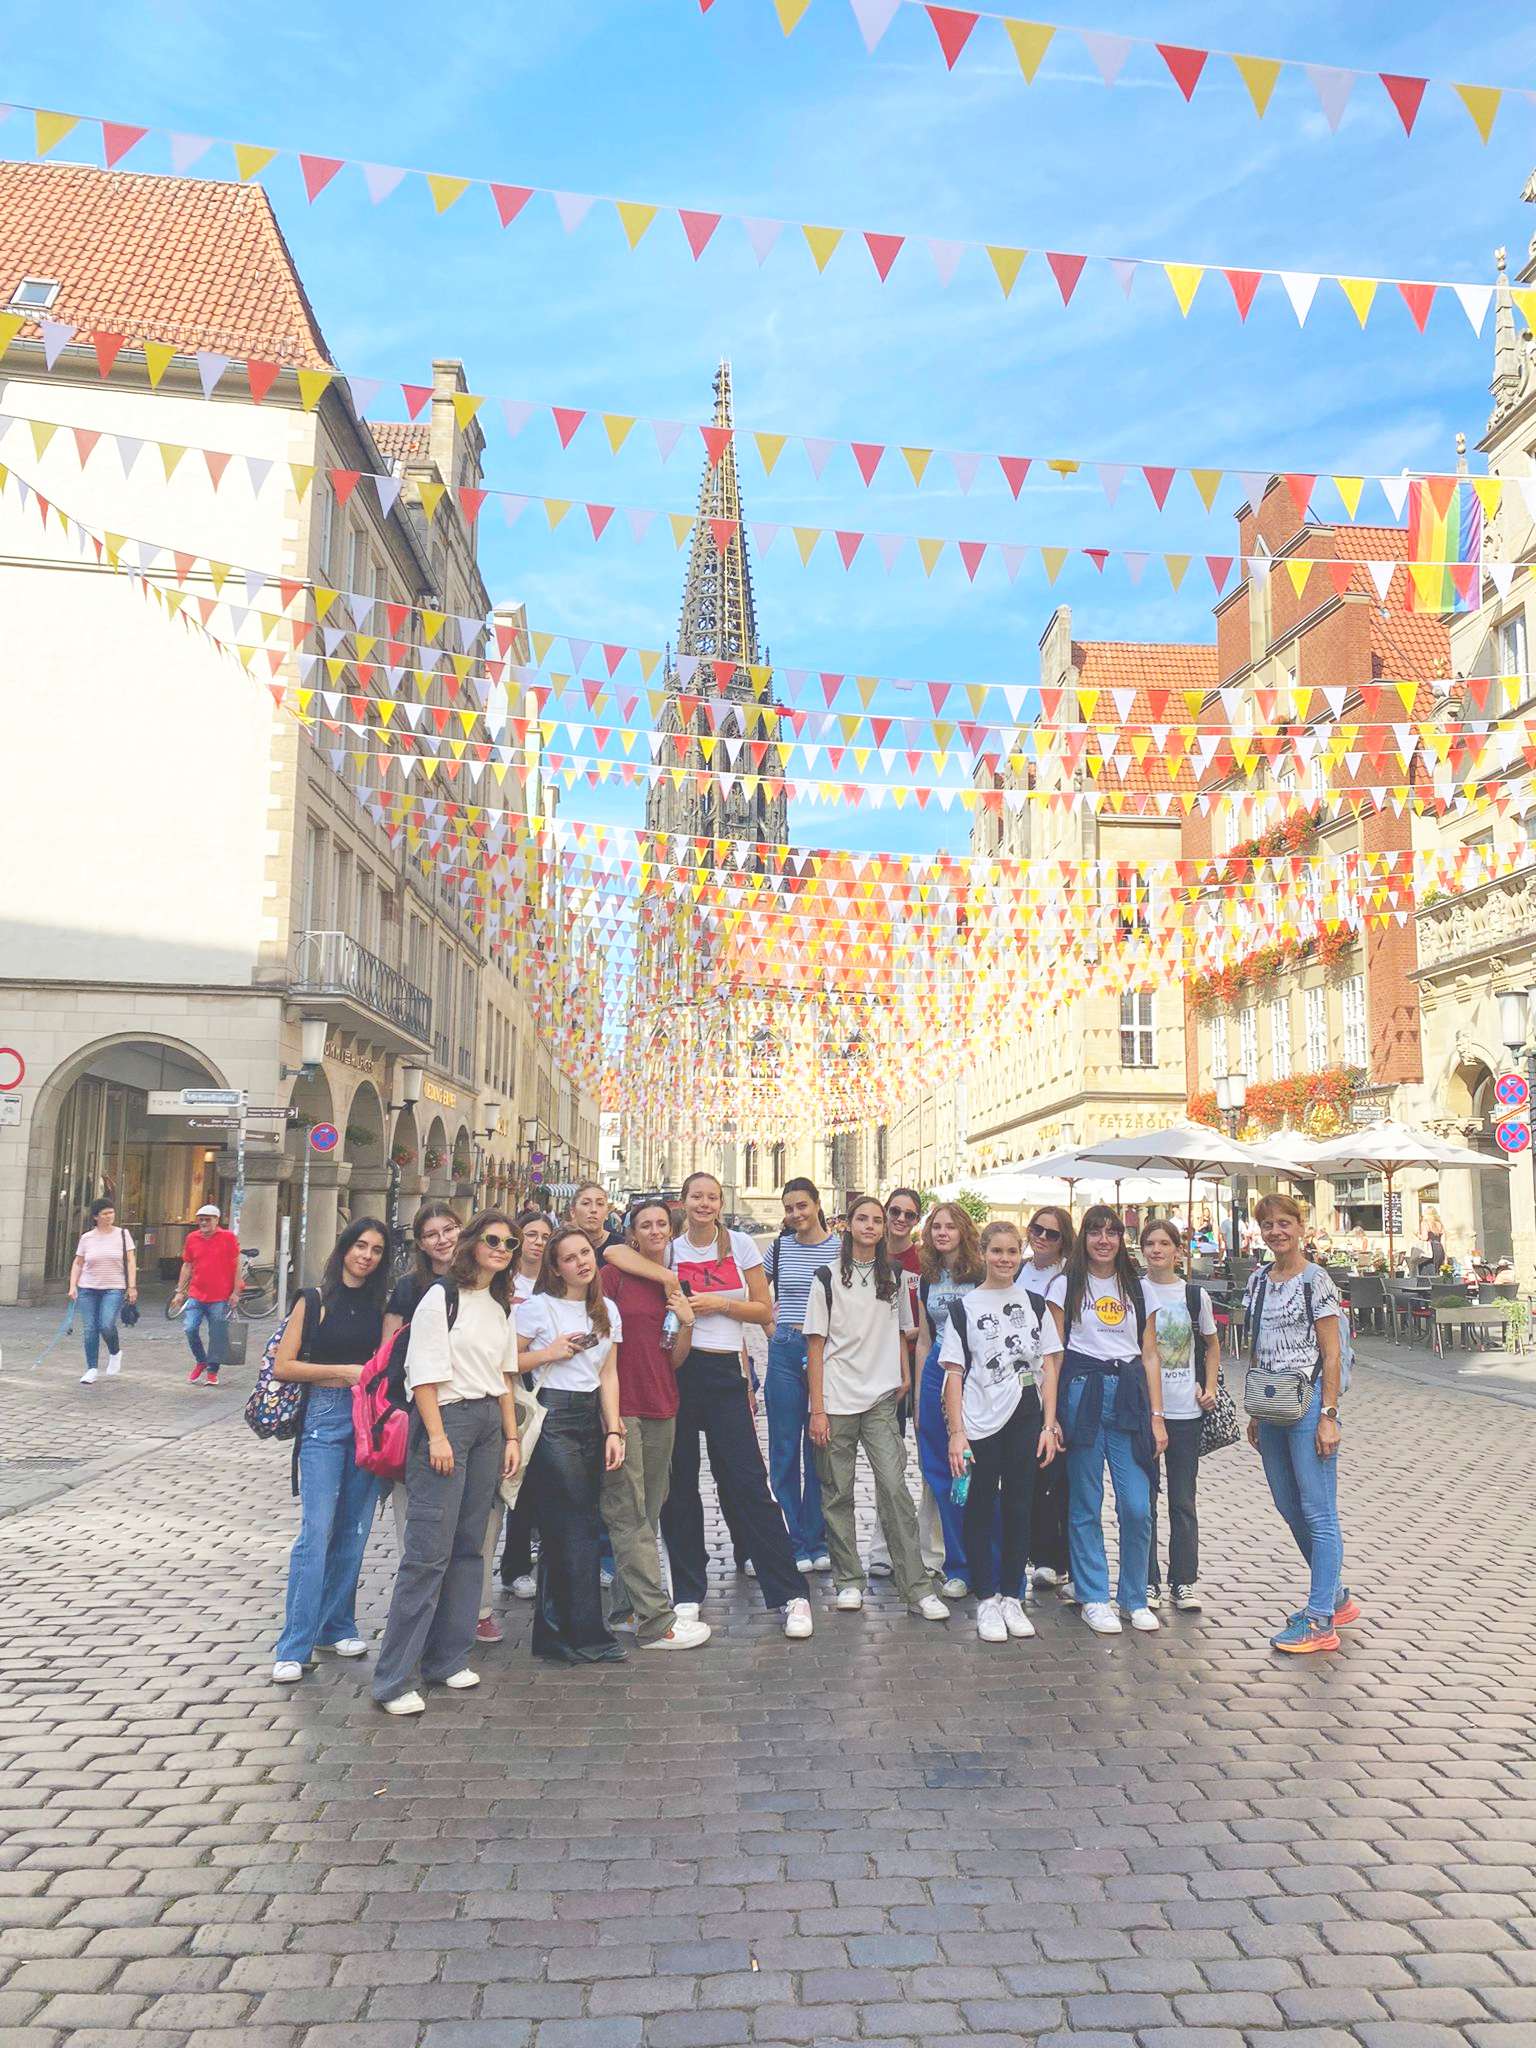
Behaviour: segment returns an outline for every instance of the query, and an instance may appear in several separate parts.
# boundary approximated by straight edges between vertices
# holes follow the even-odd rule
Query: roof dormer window
[[[60,289],[59,282],[35,277],[25,277],[15,286],[9,302],[9,310],[37,314],[48,311],[54,304]]]

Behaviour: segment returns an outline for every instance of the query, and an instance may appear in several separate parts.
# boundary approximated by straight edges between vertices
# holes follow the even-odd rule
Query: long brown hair
[[[689,1189],[697,1181],[709,1179],[721,1193],[721,1213],[716,1226],[716,1257],[722,1261],[732,1256],[730,1234],[724,1220],[724,1190],[718,1178],[707,1171],[696,1170],[683,1181],[679,1197],[679,1209],[674,1228],[674,1238],[683,1235],[688,1227],[685,1203]]]
[[[540,1271],[533,1287],[533,1293],[570,1300],[566,1281],[557,1266],[558,1249],[566,1240],[579,1240],[590,1252],[593,1248],[590,1237],[578,1225],[563,1225],[551,1235],[545,1249]],[[593,1276],[585,1291],[584,1302],[589,1321],[598,1334],[605,1338],[611,1335],[607,1296],[603,1293],[601,1265],[595,1263]]]
[[[415,1252],[414,1275],[423,1288],[430,1286],[436,1276],[434,1265],[421,1247],[421,1234],[429,1222],[440,1217],[452,1220],[462,1228],[462,1222],[456,1210],[448,1203],[438,1200],[430,1200],[420,1206],[412,1220],[411,1231]]]
[[[1087,1247],[1089,1235],[1098,1227],[1108,1223],[1119,1235],[1113,1271],[1121,1292],[1127,1316],[1134,1319],[1133,1327],[1139,1331],[1142,1321],[1142,1302],[1141,1281],[1129,1251],[1123,1220],[1116,1209],[1107,1204],[1095,1204],[1086,1211],[1080,1232],[1066,1266],[1066,1285],[1063,1318],[1065,1330],[1069,1332],[1079,1319],[1090,1279]]]
[[[945,1271],[944,1257],[935,1246],[932,1237],[932,1225],[941,1216],[948,1216],[953,1220],[959,1235],[959,1242],[953,1255],[952,1277],[961,1282],[979,1282],[984,1273],[980,1238],[974,1221],[959,1204],[947,1201],[936,1204],[923,1220],[920,1236],[920,1271],[922,1279],[931,1284]]]
[[[894,1300],[901,1284],[901,1271],[890,1263],[883,1234],[874,1252],[873,1271],[876,1297],[882,1304]],[[861,1196],[850,1204],[839,1252],[839,1263],[842,1285],[851,1289],[853,1282],[853,1241],[851,1227],[854,1212],[866,1206],[875,1206],[885,1216],[885,1204],[873,1196]]]
[[[509,1315],[513,1307],[513,1278],[519,1234],[509,1214],[500,1208],[477,1213],[464,1227],[446,1276],[460,1288],[474,1288],[479,1277],[473,1249],[486,1228],[495,1222],[503,1225],[513,1238],[514,1252],[506,1267],[492,1277],[488,1290],[493,1298]]]
[[[1071,1258],[1076,1240],[1074,1225],[1069,1210],[1049,1204],[1037,1208],[1030,1220],[1032,1224],[1045,1218],[1053,1219],[1061,1234],[1056,1257],[1064,1264]],[[1026,1227],[1025,1244],[1029,1245],[1028,1231]]]

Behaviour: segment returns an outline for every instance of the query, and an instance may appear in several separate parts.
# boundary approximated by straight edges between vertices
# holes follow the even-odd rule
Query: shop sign
[[[452,1109],[457,1106],[457,1097],[453,1091],[442,1087],[429,1079],[424,1081],[422,1091],[423,1097],[442,1107]]]
[[[324,1049],[324,1058],[351,1067],[366,1074],[373,1074],[375,1061],[370,1056],[353,1048],[344,1048],[336,1037],[328,1037]]]

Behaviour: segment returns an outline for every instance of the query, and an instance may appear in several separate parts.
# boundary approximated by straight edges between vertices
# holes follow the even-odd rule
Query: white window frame
[[[1320,985],[1304,990],[1304,1011],[1306,1058],[1306,1072],[1315,1073],[1324,1070],[1328,1063],[1327,1014],[1326,988]]]
[[[1239,1048],[1240,1070],[1250,1084],[1258,1079],[1258,1052],[1257,1011],[1255,1006],[1247,1005],[1239,1013]]]
[[[1229,1071],[1226,1018],[1222,1016],[1213,1016],[1209,1024],[1210,1046],[1210,1071],[1213,1082],[1226,1077]]]
[[[1341,992],[1343,1011],[1343,1064],[1349,1067],[1364,1069],[1369,1065],[1369,1046],[1364,975],[1354,975],[1343,981]]]
[[[1129,991],[1122,994],[1120,1000],[1120,1064],[1122,1068],[1150,1068],[1156,1065],[1155,999],[1151,992]]]
[[[1270,1000],[1271,1057],[1272,1078],[1277,1081],[1289,1078],[1292,1071],[1291,1011],[1289,995],[1279,995]]]

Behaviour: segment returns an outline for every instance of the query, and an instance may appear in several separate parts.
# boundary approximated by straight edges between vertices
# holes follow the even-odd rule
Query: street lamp
[[[387,1110],[388,1115],[397,1115],[414,1109],[421,1099],[426,1069],[422,1065],[405,1064],[396,1068],[402,1101],[388,1103]],[[392,1245],[397,1244],[399,1233],[399,1210],[400,1164],[394,1155],[396,1148],[392,1140],[389,1146],[388,1170],[389,1174],[389,1223]]]
[[[1225,1117],[1228,1137],[1236,1142],[1246,1103],[1247,1077],[1245,1072],[1237,1071],[1218,1078],[1215,1083],[1217,1109]],[[1229,1249],[1229,1259],[1235,1259],[1240,1252],[1242,1239],[1241,1221],[1245,1184],[1241,1175],[1232,1178],[1232,1231]]]
[[[1497,991],[1501,1036],[1513,1067],[1524,1074],[1531,1097],[1536,1097],[1536,1046],[1530,1035],[1532,1005],[1536,1000],[1536,989],[1513,988]],[[1528,1098],[1525,1116],[1531,1117],[1531,1103]]]
[[[297,1068],[282,1067],[280,1076],[284,1079],[298,1077],[309,1078],[319,1069],[324,1059],[329,1027],[325,1017],[305,1016],[301,1018],[301,1065]]]

